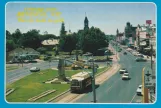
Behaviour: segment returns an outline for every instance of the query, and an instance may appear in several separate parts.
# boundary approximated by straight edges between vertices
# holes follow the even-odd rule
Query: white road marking
[[[136,95],[136,92],[135,94],[130,102],[131,104],[134,99]]]
[[[107,94],[109,92],[112,87],[113,87],[115,83],[121,79],[120,77],[119,79],[114,82],[107,90]]]

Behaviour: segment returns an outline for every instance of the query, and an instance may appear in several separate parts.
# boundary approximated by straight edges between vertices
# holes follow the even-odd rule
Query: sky
[[[146,23],[146,20],[152,20],[152,24],[156,24],[156,9],[155,4],[151,3],[51,3],[53,2],[47,3],[17,3],[9,2],[11,3],[6,4],[6,30],[8,30],[12,33],[18,28],[23,33],[24,33],[32,29],[36,29],[40,30],[41,35],[42,34],[46,31],[50,34],[55,34],[57,37],[60,34],[61,22],[54,23],[52,22],[19,22],[17,17],[17,13],[19,12],[23,12],[25,8],[27,9],[32,8],[37,9],[35,8],[40,8],[47,9],[52,8],[57,9],[57,12],[61,12],[61,13],[60,17],[64,19],[65,27],[66,31],[72,30],[70,31],[72,32],[76,32],[79,30],[84,28],[84,26],[85,12],[89,22],[89,27],[93,26],[99,28],[106,34],[116,34],[116,31],[118,28],[119,32],[123,32],[127,22],[130,22],[133,26],[137,26],[138,24],[142,25]],[[57,19],[59,18],[55,16],[51,17],[51,15],[48,11],[47,18]],[[38,17],[41,18],[43,17]]]

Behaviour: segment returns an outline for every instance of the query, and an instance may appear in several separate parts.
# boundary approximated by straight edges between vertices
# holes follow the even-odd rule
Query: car
[[[36,72],[40,71],[40,68],[36,67],[33,67],[31,68],[30,69],[31,72]]]
[[[73,57],[72,60],[75,60],[75,57]]]
[[[137,54],[138,57],[144,58],[144,55],[140,54]]]
[[[122,74],[127,71],[125,68],[123,68],[119,70],[119,73]]]
[[[124,52],[124,55],[127,55],[127,52]]]
[[[146,59],[139,57],[140,58],[136,58],[135,61],[137,62],[144,61],[148,61]]]
[[[122,80],[129,80],[129,73],[124,73],[122,76]]]
[[[135,56],[137,56],[138,52],[134,51],[132,51],[132,54]]]
[[[139,95],[143,95],[142,90],[142,85],[139,85],[139,86],[136,91],[136,94]]]

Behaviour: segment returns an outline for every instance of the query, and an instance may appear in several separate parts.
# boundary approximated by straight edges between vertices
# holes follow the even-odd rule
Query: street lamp
[[[94,64],[94,60],[92,58],[92,65],[93,63],[92,67],[93,65],[92,72],[92,83],[93,95],[93,102],[96,103],[96,97],[95,84],[95,72],[96,72]]]
[[[95,72],[97,71],[94,65],[94,59],[92,57],[92,76],[91,74],[92,78],[92,83],[93,97],[93,102],[96,103],[96,97],[95,84]],[[93,54],[90,53],[86,53],[88,54],[84,54],[84,56],[91,56]]]

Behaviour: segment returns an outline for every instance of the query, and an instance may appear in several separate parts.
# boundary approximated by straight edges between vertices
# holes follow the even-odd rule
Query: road
[[[39,69],[43,70],[51,68],[57,68],[58,64],[58,61],[51,61],[50,63],[46,61],[40,61],[42,62],[34,63],[25,64],[24,67],[22,67],[18,69],[7,72],[6,73],[6,83],[9,84],[18,80],[28,75],[33,74],[28,70],[32,67],[36,67],[34,66],[41,68]],[[105,67],[107,65],[103,62],[98,62],[100,63],[96,63],[101,67]],[[68,64],[71,62],[65,62]],[[70,61],[72,61],[71,59]]]
[[[29,70],[30,68],[35,66],[40,68],[42,70],[49,69],[47,68],[55,67],[56,68],[58,64],[58,61],[53,61],[49,63],[50,62],[45,61],[44,62],[36,63],[31,63],[27,64],[23,67],[19,69],[14,70],[7,72],[6,73],[6,83],[8,84],[20,79],[28,75],[32,74]]]
[[[121,75],[118,73],[117,73],[111,77],[111,78],[106,81],[96,89],[96,95],[97,103],[131,103],[139,101],[141,101],[142,96],[137,96],[136,94],[136,90],[138,86],[142,83],[142,71],[143,67],[148,66],[150,66],[150,62],[135,62],[135,58],[137,58],[130,53],[126,54],[128,55],[123,55],[124,50],[120,54],[120,59],[119,63],[120,63],[122,67],[127,69],[130,75],[131,80],[124,81],[121,79]],[[89,93],[76,101],[74,102],[79,103],[89,103],[93,101],[93,92],[89,92]]]

